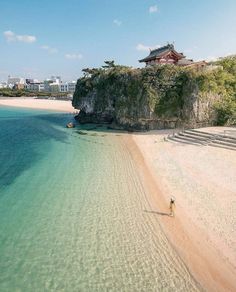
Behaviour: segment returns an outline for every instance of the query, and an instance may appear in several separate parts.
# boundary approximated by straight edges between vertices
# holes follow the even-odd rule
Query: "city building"
[[[55,82],[51,83],[49,85],[49,91],[51,92],[55,92],[53,93],[58,92],[60,91],[60,84],[59,84]]]
[[[47,93],[48,92],[50,91],[50,84],[51,84],[54,82],[50,79],[46,79],[48,80],[44,80],[44,89]]]
[[[72,82],[61,83],[60,86],[60,92],[67,92],[74,93],[76,86],[76,82],[74,81],[70,81]]]
[[[25,88],[25,84],[20,83],[16,83],[15,85],[14,83],[13,89],[18,90],[23,90]]]
[[[25,79],[20,77],[14,77],[8,76],[7,87],[12,89],[15,88],[16,85],[19,85],[19,87],[23,87],[21,86],[22,84],[24,88]]]
[[[24,87],[26,89],[30,91],[32,91],[39,92],[44,91],[44,83],[43,83],[36,79],[26,79],[26,81]]]
[[[7,82],[4,82],[0,83],[0,88],[8,88],[22,90],[20,89],[25,89],[30,91],[39,92],[55,92],[53,93],[62,92],[72,94],[74,93],[76,85],[76,81],[64,82],[63,83],[60,76],[53,76],[52,75],[50,79],[47,79],[42,82],[37,79],[29,78],[14,77],[8,76],[8,78]]]
[[[1,82],[0,85],[0,89],[3,88],[7,88],[8,86],[7,82]]]
[[[37,79],[33,79],[27,78],[26,80],[25,78],[25,83],[28,84],[39,83],[39,80]]]
[[[53,83],[61,84],[62,80],[61,82],[61,77],[59,76],[51,76],[51,79]]]
[[[7,80],[8,85],[12,85],[12,87],[16,84],[23,84],[25,83],[25,79],[20,77],[14,77],[8,76],[8,82]]]
[[[68,92],[73,92],[71,93],[75,92],[76,86],[76,81],[71,81],[73,82],[68,82]]]
[[[62,84],[61,77],[59,76],[51,76],[51,78],[50,79],[46,79],[44,82],[44,90],[47,92],[60,92],[60,88],[61,82]]]
[[[33,83],[29,84],[29,89],[30,91],[34,91],[39,92],[44,91],[44,83],[39,82],[37,83]]]
[[[68,92],[68,84],[66,83],[61,83],[60,86],[60,92]]]

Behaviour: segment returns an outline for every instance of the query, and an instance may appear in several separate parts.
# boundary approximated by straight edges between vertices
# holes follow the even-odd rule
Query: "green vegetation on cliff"
[[[84,76],[78,80],[75,93],[73,99],[73,106],[81,110],[81,122],[85,117],[85,121],[113,121],[120,125],[142,129],[149,128],[148,123],[155,120],[171,121],[178,121],[183,124],[189,123],[193,124],[202,122],[220,124],[233,123],[236,113],[236,57],[227,57],[202,70],[198,70],[170,65],[152,66],[141,69],[136,69],[128,67],[115,65],[113,61],[107,61],[104,67],[96,69],[84,69]]]
[[[224,98],[219,102],[216,103],[215,106],[217,113],[217,122],[219,125],[230,124],[236,124],[236,56],[231,57],[225,58],[217,62],[217,64],[222,66],[223,70],[219,72],[219,74],[218,83],[222,86],[219,86],[222,94]]]

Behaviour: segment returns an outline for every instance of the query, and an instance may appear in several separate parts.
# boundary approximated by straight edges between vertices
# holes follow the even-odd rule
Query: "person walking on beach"
[[[169,205],[170,211],[170,216],[173,217],[174,217],[175,202],[175,199],[172,197],[171,196],[170,203],[170,207]]]

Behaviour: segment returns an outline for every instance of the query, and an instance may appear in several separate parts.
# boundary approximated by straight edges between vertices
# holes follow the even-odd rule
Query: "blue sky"
[[[169,42],[174,42],[177,50],[185,53],[188,57],[196,59],[211,59],[229,54],[236,53],[236,0],[56,0],[0,0],[0,81],[6,79],[8,75],[43,79],[55,74],[61,75],[64,80],[76,80],[81,74],[81,69],[87,67],[94,67],[101,66],[104,60],[114,59],[117,63],[137,67],[144,66],[137,62],[148,54],[148,48],[163,45]]]

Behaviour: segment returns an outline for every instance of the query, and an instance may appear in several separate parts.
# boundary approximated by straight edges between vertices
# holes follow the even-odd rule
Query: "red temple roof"
[[[184,53],[179,53],[174,49],[174,45],[173,44],[169,44],[167,45],[154,50],[151,50],[149,56],[148,56],[143,59],[139,60],[139,62],[146,62],[161,58],[162,57],[171,52],[171,53],[175,55],[176,59],[181,59],[186,57],[182,54]]]

